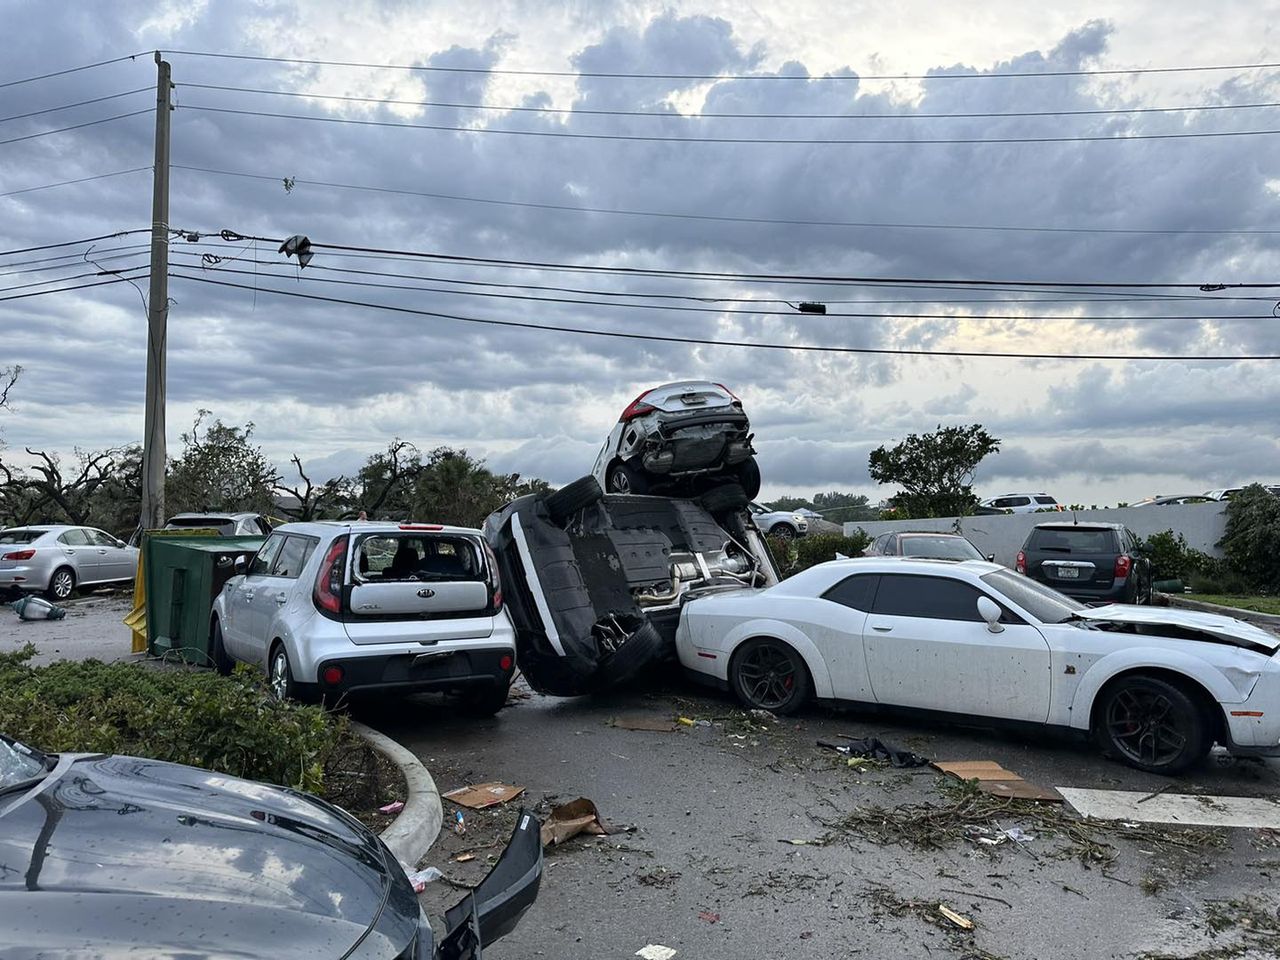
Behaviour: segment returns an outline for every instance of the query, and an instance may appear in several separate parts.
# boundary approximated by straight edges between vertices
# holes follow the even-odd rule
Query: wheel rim
[[[283,650],[279,650],[273,658],[271,670],[270,686],[274,696],[280,701],[286,699],[288,688],[288,668],[287,657]]]
[[[62,570],[55,574],[53,585],[53,593],[60,599],[64,599],[70,596],[73,586],[73,579],[71,575],[68,571]]]
[[[1119,690],[1108,704],[1106,719],[1110,739],[1117,749],[1131,760],[1154,767],[1167,765],[1180,757],[1189,739],[1188,733],[1178,727],[1174,704],[1165,696],[1157,692],[1131,688]]]
[[[774,533],[775,536],[783,540],[789,540],[793,539],[793,534],[790,528],[785,526],[780,526]]]
[[[618,469],[612,474],[610,486],[613,492],[626,494],[631,492],[629,479],[624,471]]]
[[[788,654],[772,644],[760,644],[745,654],[738,668],[738,676],[741,688],[749,701],[757,708],[774,709],[786,705],[793,695],[796,682],[796,666]]]

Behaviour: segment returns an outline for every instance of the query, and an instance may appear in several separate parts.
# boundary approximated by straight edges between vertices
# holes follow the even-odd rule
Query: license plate
[[[1059,567],[1057,571],[1057,576],[1062,579],[1078,579],[1080,573],[1079,568],[1071,567]]]

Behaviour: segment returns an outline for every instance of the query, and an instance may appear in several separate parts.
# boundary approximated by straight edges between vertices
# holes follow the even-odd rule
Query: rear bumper
[[[44,590],[48,587],[50,571],[42,566],[38,567],[20,564],[14,564],[0,568],[0,589]]]
[[[399,692],[439,691],[509,684],[514,673],[515,650],[513,646],[495,645],[482,648],[440,649],[349,658],[335,657],[320,661],[317,670],[317,688],[320,692],[339,694],[377,689]],[[342,680],[332,684],[323,682],[325,671],[331,667],[342,669]]]
[[[1125,602],[1130,592],[1131,586],[1128,578],[1115,578],[1109,587],[1094,586],[1087,582],[1077,582],[1040,576],[1034,576],[1035,580],[1070,597],[1086,602],[1100,602],[1104,603]]]

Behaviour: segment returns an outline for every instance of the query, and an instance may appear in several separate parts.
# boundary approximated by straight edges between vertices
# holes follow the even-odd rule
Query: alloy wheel
[[[64,600],[68,599],[73,591],[74,585],[74,579],[72,574],[68,570],[62,569],[55,573],[51,587],[52,592],[58,600]]]
[[[1116,749],[1133,761],[1153,767],[1166,766],[1181,757],[1189,739],[1189,732],[1180,726],[1174,704],[1163,694],[1146,689],[1126,688],[1117,692],[1107,705],[1106,724],[1110,739]]]
[[[287,655],[281,646],[272,658],[269,684],[273,695],[276,699],[282,701],[288,698],[289,686],[289,669]]]
[[[762,644],[746,652],[738,668],[738,675],[743,692],[755,707],[766,709],[776,709],[788,703],[792,696],[796,683],[796,666],[788,654],[772,644]]]
[[[611,493],[628,494],[632,491],[629,479],[625,471],[621,469],[615,469],[610,478],[610,483]]]

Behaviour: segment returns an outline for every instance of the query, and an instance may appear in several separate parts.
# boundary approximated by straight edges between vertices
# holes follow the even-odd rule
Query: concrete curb
[[[1254,621],[1272,628],[1280,628],[1280,615],[1269,614],[1240,608],[1186,599],[1175,594],[1160,594],[1171,606],[1182,607],[1197,611],[1228,616],[1247,621]]]
[[[405,778],[407,789],[404,808],[394,822],[379,836],[400,862],[410,870],[415,869],[418,862],[436,840],[443,822],[443,810],[438,790],[431,775],[416,757],[399,743],[363,724],[352,720],[351,727],[373,747],[393,762]]]

